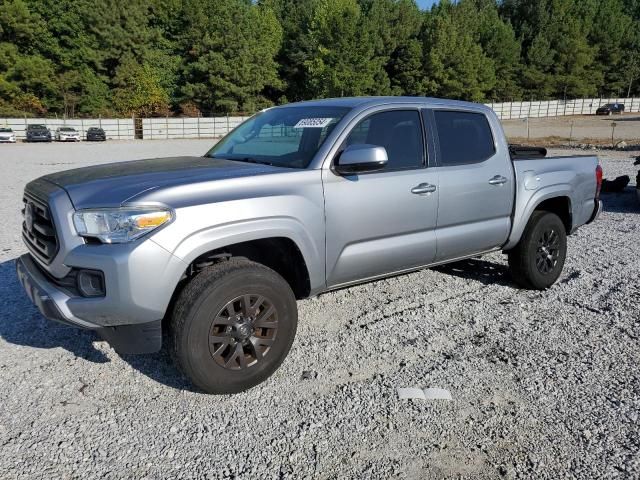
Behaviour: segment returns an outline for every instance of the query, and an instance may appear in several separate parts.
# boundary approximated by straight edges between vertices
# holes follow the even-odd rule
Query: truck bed
[[[526,221],[530,216],[535,206],[549,198],[557,198],[568,203],[571,214],[571,227],[569,233],[578,227],[588,222],[593,213],[597,185],[595,172],[599,162],[597,156],[591,155],[542,157],[538,155],[530,158],[524,155],[516,155],[512,163],[514,170],[516,182],[516,189],[513,226],[506,249],[513,247],[522,234],[526,225]]]

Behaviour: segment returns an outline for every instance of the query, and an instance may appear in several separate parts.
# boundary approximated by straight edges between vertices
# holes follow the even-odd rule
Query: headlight
[[[137,207],[128,208],[100,209],[81,210],[73,214],[73,220],[76,231],[80,236],[97,238],[104,243],[125,243],[136,239],[171,221],[174,217],[173,211],[168,209]]]

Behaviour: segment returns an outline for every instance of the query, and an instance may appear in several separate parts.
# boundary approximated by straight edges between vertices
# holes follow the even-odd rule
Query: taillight
[[[603,171],[601,165],[598,164],[595,171],[596,177],[597,186],[596,193],[596,199],[599,199],[601,188],[603,177]]]

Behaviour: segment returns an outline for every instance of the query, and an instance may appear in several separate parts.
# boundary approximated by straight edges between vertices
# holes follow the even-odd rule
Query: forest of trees
[[[312,98],[360,95],[423,95],[479,101],[640,95],[640,0],[443,0],[429,11],[421,11],[413,0],[103,0],[0,0],[0,116],[210,115],[234,112],[253,112],[266,106]]]

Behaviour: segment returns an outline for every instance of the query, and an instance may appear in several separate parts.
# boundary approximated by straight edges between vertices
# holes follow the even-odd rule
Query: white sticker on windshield
[[[295,129],[308,128],[323,128],[327,126],[334,118],[304,118],[299,121],[293,128]]]

